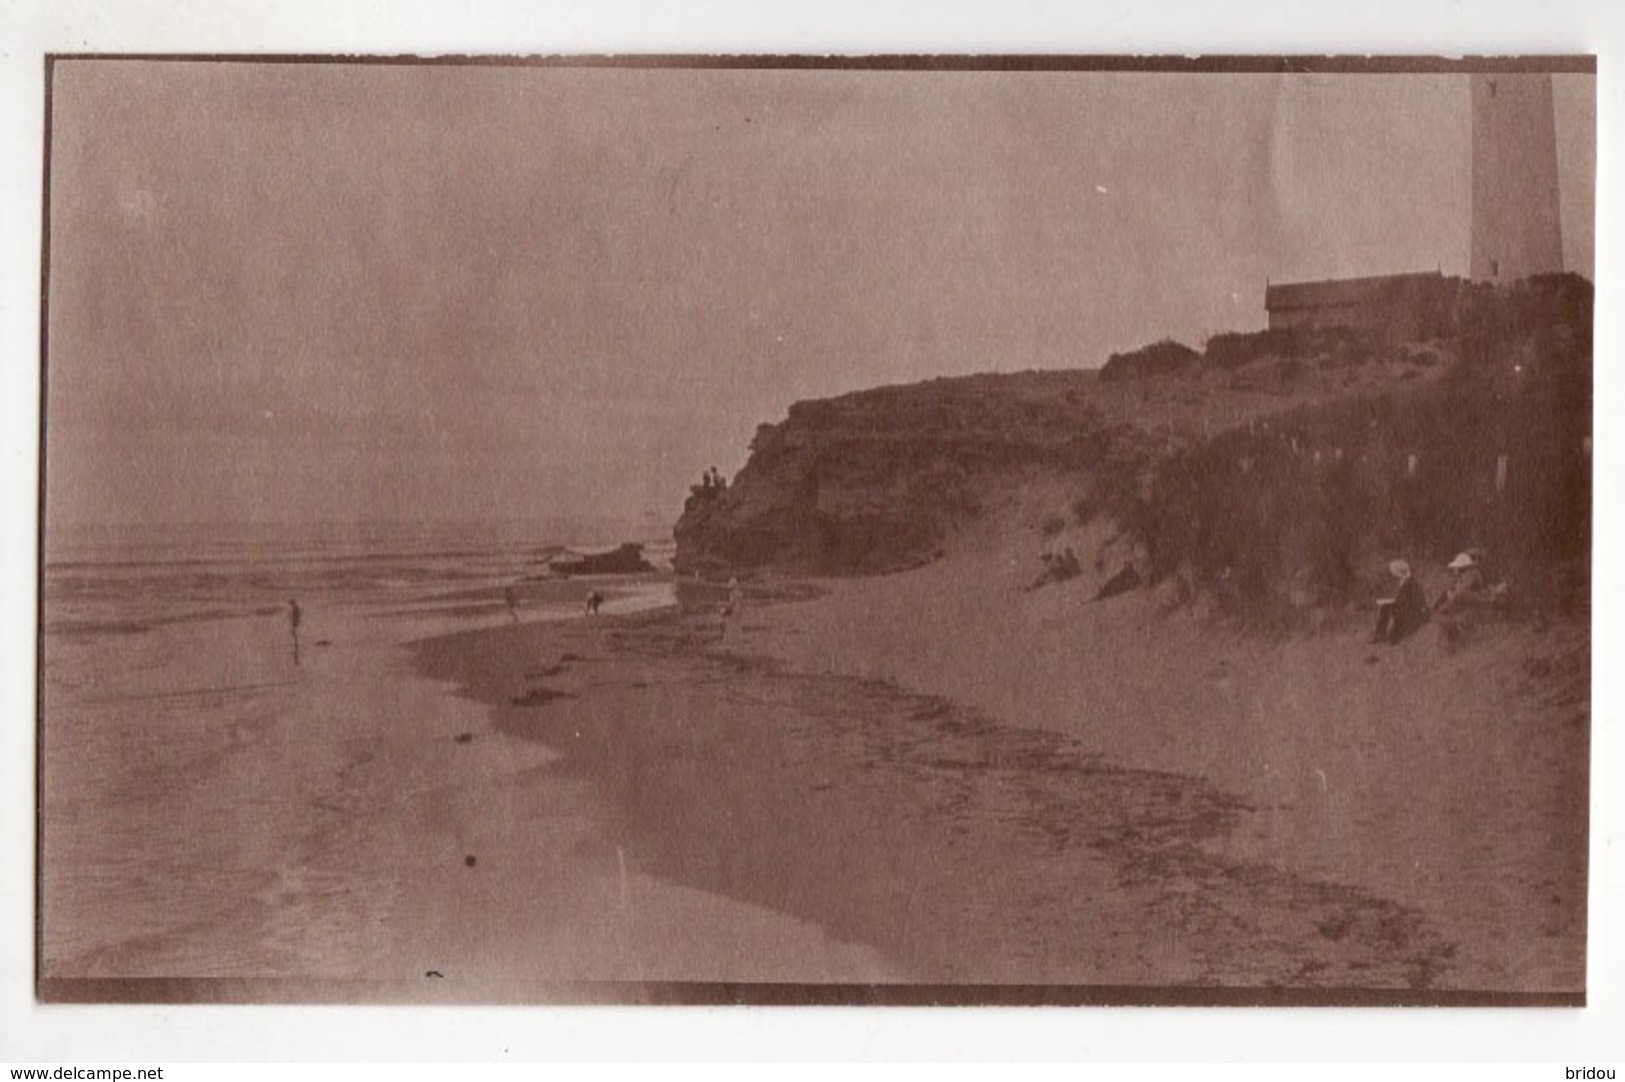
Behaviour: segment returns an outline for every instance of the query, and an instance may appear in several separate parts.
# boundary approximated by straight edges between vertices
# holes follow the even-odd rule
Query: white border
[[[1621,684],[1617,653],[1622,580],[1617,565],[1597,562],[1590,1008],[1583,1011],[1102,1010],[1098,1009],[898,1010],[259,1008],[40,1008],[32,1002],[34,514],[36,484],[40,162],[44,52],[51,51],[414,53],[726,52],[1193,53],[1599,53],[1597,412],[1612,417],[1621,408],[1620,265],[1620,157],[1622,18],[1617,0],[1462,4],[1445,0],[1319,4],[1124,0],[1068,7],[1046,0],[911,4],[858,0],[801,0],[772,6],[731,0],[686,3],[513,0],[484,4],[339,0],[114,2],[110,0],[0,2],[0,200],[0,457],[6,511],[0,530],[6,612],[0,634],[0,1062],[275,1060],[831,1057],[930,1058],[1553,1060],[1577,1065],[1625,1058],[1625,944],[1617,924],[1625,909],[1620,853]],[[1598,426],[1598,553],[1620,551],[1617,479],[1625,466],[1625,442]]]

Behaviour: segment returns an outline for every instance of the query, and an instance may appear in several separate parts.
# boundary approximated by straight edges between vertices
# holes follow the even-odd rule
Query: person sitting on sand
[[[1441,630],[1448,644],[1457,644],[1473,625],[1484,615],[1493,611],[1504,599],[1506,584],[1489,585],[1485,576],[1483,554],[1477,550],[1469,549],[1457,555],[1447,566],[1453,574],[1452,582],[1435,603],[1433,611],[1441,616]]]
[[[1370,642],[1396,645],[1420,628],[1428,619],[1429,610],[1422,590],[1412,574],[1409,564],[1404,559],[1396,559],[1389,564],[1389,571],[1398,581],[1395,597],[1378,600],[1378,618]]]
[[[1469,549],[1459,554],[1446,566],[1454,574],[1451,583],[1435,602],[1434,611],[1442,613],[1491,602],[1492,592],[1484,576],[1482,553]]]

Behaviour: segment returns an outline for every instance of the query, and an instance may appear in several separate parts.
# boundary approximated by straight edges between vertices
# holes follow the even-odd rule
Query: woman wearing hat
[[[1441,614],[1441,631],[1446,644],[1452,647],[1460,643],[1472,628],[1496,609],[1504,597],[1505,585],[1490,586],[1485,575],[1483,555],[1475,549],[1459,553],[1447,566],[1454,576],[1449,588],[1439,597],[1434,610]]]
[[[1370,641],[1376,643],[1398,644],[1426,622],[1429,610],[1421,588],[1412,574],[1409,564],[1404,559],[1396,559],[1389,564],[1390,573],[1399,581],[1394,598],[1378,600],[1378,621]]]
[[[1453,572],[1452,582],[1435,604],[1435,612],[1445,612],[1483,600],[1487,597],[1488,588],[1484,577],[1482,555],[1475,550],[1469,549],[1458,554],[1446,567]]]

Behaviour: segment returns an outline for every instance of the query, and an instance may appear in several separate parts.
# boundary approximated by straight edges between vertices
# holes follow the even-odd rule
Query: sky
[[[54,70],[50,182],[47,446],[47,523],[519,521],[602,515],[647,529],[669,527],[703,468],[739,469],[757,424],[779,421],[794,400],[981,370],[1098,367],[1111,353],[1170,336],[1198,345],[1211,333],[1263,327],[1265,282],[1430,269],[1467,273],[1470,151],[1466,76],[789,71],[63,61]],[[1591,276],[1595,159],[1593,77],[1555,78],[1566,264]]]

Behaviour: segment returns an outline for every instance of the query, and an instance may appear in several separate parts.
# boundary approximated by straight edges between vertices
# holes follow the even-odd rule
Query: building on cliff
[[[1419,339],[1448,334],[1454,319],[1456,284],[1437,271],[1356,278],[1274,284],[1267,286],[1265,299],[1269,330],[1336,327],[1368,331],[1399,339]]]
[[[1469,76],[1472,160],[1471,167],[1470,280],[1504,285],[1534,276],[1562,273],[1563,265],[1553,89],[1550,74],[1482,73]],[[1456,316],[1457,283],[1433,272],[1287,283],[1267,285],[1265,302],[1270,330],[1337,327],[1376,332],[1395,339],[1418,339],[1448,333]]]

